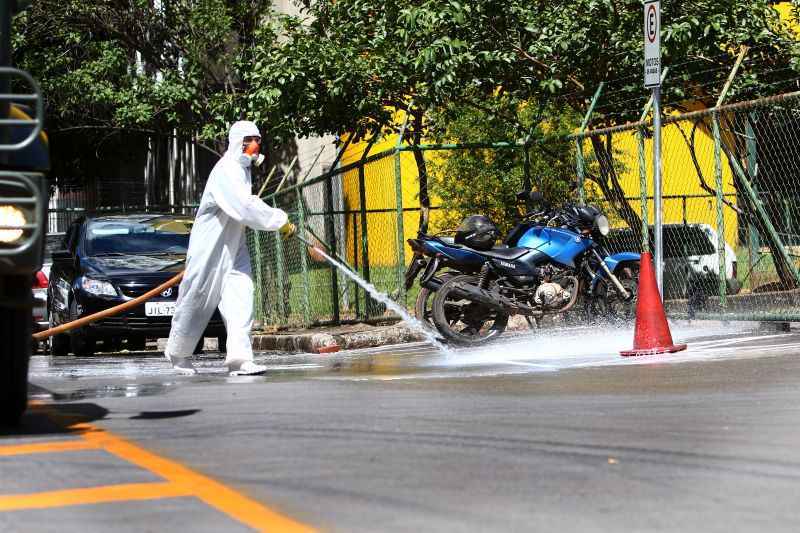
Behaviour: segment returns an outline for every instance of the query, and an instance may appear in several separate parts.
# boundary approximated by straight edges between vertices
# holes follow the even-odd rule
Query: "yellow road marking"
[[[172,483],[164,482],[151,483],[125,484],[86,488],[61,490],[29,494],[0,495],[0,511],[11,511],[27,509],[38,509],[56,507],[124,501],[158,499],[191,495],[191,491]]]
[[[101,449],[164,478],[167,482],[114,485],[85,489],[75,489],[20,495],[0,495],[0,511],[86,504],[118,501],[169,498],[181,496],[193,496],[238,521],[260,531],[301,532],[315,531],[311,527],[293,520],[236,491],[225,485],[176,462],[159,456],[96,426],[86,423],[66,422],[69,430],[81,436],[82,441],[67,441],[63,443],[46,443],[12,446],[7,447],[8,455],[19,455],[23,453],[42,453],[46,451],[64,451],[71,443],[77,449]],[[63,421],[72,420],[67,416],[50,412],[50,417]],[[46,404],[30,402],[34,406],[46,408]]]
[[[53,453],[92,449],[97,449],[99,445],[85,440],[75,440],[73,441],[67,441],[39,443],[16,445],[10,445],[0,446],[0,457],[41,453]]]
[[[259,530],[288,532],[313,531],[310,527],[282,515],[214,480],[175,462],[156,455],[104,430],[88,424],[77,424],[70,428],[84,431],[83,436],[86,440],[123,459],[139,466],[170,481],[179,487],[185,488],[205,503],[243,523]]]

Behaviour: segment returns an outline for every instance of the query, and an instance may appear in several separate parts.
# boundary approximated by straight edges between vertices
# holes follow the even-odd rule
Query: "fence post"
[[[400,148],[402,145],[410,114],[406,113],[398,138],[395,148],[394,160],[396,209],[397,251],[397,269],[398,299],[405,307],[406,301],[405,276],[405,253],[404,230],[404,214],[402,182],[402,165]]]
[[[371,282],[368,235],[367,207],[365,174],[365,162],[372,147],[377,140],[379,133],[375,133],[369,142],[362,155],[358,169],[359,183],[359,195],[361,226],[361,250],[362,254],[364,278],[367,282]],[[369,294],[365,294],[365,315],[368,319],[375,305]]]
[[[584,171],[584,165],[585,165],[582,148],[583,141],[583,137],[579,137],[575,139],[576,149],[576,171],[578,179],[578,189],[579,201],[581,204],[585,203]]]
[[[310,313],[310,290],[311,280],[309,272],[307,255],[304,249],[301,249],[300,255],[301,263],[301,268],[303,279],[303,314],[304,326],[308,326],[311,322]],[[302,194],[302,188],[296,190],[296,201],[298,213],[298,224],[300,228],[306,228],[305,217]]]
[[[331,248],[334,252],[338,252],[334,213],[332,175],[329,175],[325,182],[325,206],[324,208],[326,213],[325,220],[327,240]],[[339,323],[340,319],[338,280],[338,270],[332,265],[330,265],[331,285],[331,300],[334,322]]]
[[[585,203],[585,189],[584,185],[585,171],[585,162],[582,150],[583,138],[576,138],[576,169],[578,177],[578,191],[580,203]],[[605,84],[604,82],[600,82],[594,94],[591,102],[580,127],[579,134],[583,133],[587,127],[591,116]]]
[[[749,173],[756,181],[758,176],[757,153],[757,143],[753,126],[753,122],[757,119],[757,114],[751,110],[746,121],[746,144],[748,157],[747,164]],[[760,246],[758,230],[752,221],[748,221],[748,247],[749,251],[748,256],[749,275],[750,277],[757,261],[753,259],[760,254]],[[754,184],[757,193],[757,189]]]
[[[712,115],[714,143],[715,179],[716,197],[717,225],[718,240],[717,238],[719,269],[718,267],[720,304],[723,311],[727,306],[727,278],[725,261],[726,257],[724,227],[724,206],[721,155],[721,143],[719,121],[719,113],[716,109]],[[719,96],[715,107],[719,108],[722,104],[741,64],[749,48],[743,44],[734,65]]]
[[[261,249],[259,241],[260,237],[260,232],[253,230],[248,230],[248,232],[252,237],[254,246],[255,270],[255,316],[257,321],[265,322],[265,316],[263,303],[263,275],[261,261]]]
[[[352,213],[353,241],[353,248],[354,270],[357,272],[359,268],[358,240],[358,227],[357,214],[354,210]],[[355,311],[357,318],[362,316],[360,308],[360,287],[356,282],[352,282],[354,289]]]
[[[276,264],[277,279],[278,285],[277,290],[279,293],[277,299],[280,316],[278,320],[288,324],[288,316],[290,308],[290,303],[286,293],[290,294],[291,289],[287,290],[284,268],[284,254],[282,238],[276,233],[274,240],[275,244]],[[272,207],[276,207],[275,202]]]
[[[637,131],[640,184],[640,194],[642,210],[642,248],[644,252],[650,251],[649,242],[649,225],[647,185],[647,171],[645,153],[645,144],[644,140],[645,132],[645,128],[644,123],[654,103],[653,95],[651,95],[644,107],[641,115],[639,121],[642,125]],[[669,71],[669,67],[665,67],[661,74],[660,80],[662,85]]]
[[[719,278],[719,287],[720,305],[723,310],[727,307],[726,258],[725,242],[723,188],[723,184],[721,160],[721,143],[719,123],[719,114],[717,110],[712,113],[713,127],[715,179],[717,223],[717,231],[718,237],[717,241],[719,266],[718,270]]]
[[[644,253],[650,251],[649,244],[649,223],[648,206],[647,183],[647,171],[645,153],[644,131],[643,126],[637,130],[638,146],[639,173],[640,177],[641,218],[642,230],[642,249]]]

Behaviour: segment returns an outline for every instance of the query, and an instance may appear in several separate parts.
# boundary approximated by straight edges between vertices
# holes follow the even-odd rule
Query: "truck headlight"
[[[118,294],[116,290],[112,284],[104,281],[97,280],[87,277],[83,277],[81,284],[83,290],[91,294],[101,296],[117,296]]]
[[[9,205],[0,206],[0,227],[7,226],[24,226],[27,222],[24,212],[16,207]],[[0,229],[0,242],[8,244],[14,243],[22,237],[23,233],[23,229]]]

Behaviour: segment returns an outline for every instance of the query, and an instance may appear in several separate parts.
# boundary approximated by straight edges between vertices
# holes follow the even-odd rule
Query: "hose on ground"
[[[165,290],[178,284],[182,278],[185,272],[181,271],[177,275],[151,290],[140,296],[111,308],[81,318],[37,333],[32,336],[34,340],[41,341],[54,335],[61,334],[111,316],[119,314],[125,311],[142,304]],[[298,235],[294,235],[311,248],[316,248],[316,245],[309,242]]]
[[[155,288],[138,297],[113,307],[81,318],[37,333],[33,335],[33,339],[38,341],[43,340],[54,335],[64,333],[102,319],[119,314],[125,311],[142,304],[152,298],[169,288],[179,284],[185,272],[181,271],[177,275]]]

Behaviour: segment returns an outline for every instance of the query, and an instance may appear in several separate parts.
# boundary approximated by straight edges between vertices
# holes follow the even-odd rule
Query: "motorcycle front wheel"
[[[462,297],[457,289],[458,285],[463,283],[477,285],[479,277],[471,275],[457,275],[447,280],[436,293],[431,308],[432,319],[437,329],[446,340],[455,344],[470,346],[480,345],[487,342],[503,333],[507,326],[509,315],[489,308],[484,305]]]
[[[623,298],[612,281],[604,277],[600,282],[597,293],[598,301],[598,310],[601,318],[616,322],[629,322],[635,319],[636,305],[638,298],[639,266],[638,261],[617,271],[616,275],[622,285],[632,296],[628,299]]]

